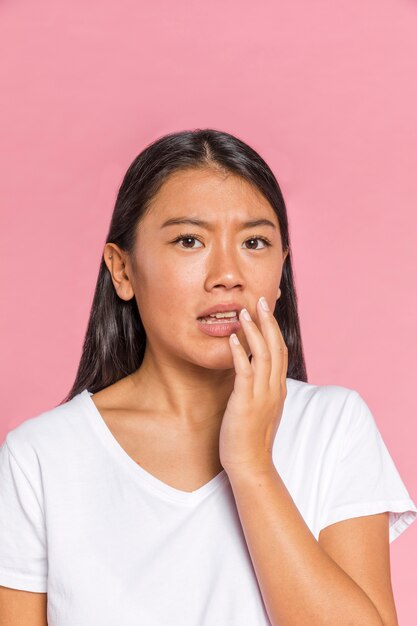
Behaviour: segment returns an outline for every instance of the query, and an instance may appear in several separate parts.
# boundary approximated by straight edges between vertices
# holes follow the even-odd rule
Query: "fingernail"
[[[246,308],[244,308],[241,310],[241,314],[247,321],[251,321],[251,317],[249,313]]]
[[[260,297],[260,302],[261,306],[264,311],[268,311],[270,310],[267,302],[265,298],[266,297],[262,297],[264,296]]]

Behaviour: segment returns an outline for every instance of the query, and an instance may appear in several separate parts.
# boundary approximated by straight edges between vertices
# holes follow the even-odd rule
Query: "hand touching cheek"
[[[240,313],[239,318],[253,357],[250,361],[243,347],[238,340],[236,335],[232,334],[229,339],[236,373],[233,391],[229,399],[221,424],[219,446],[221,464],[228,473],[249,467],[256,469],[270,466],[272,462],[272,449],[274,440],[280,421],[287,392],[286,381],[288,362],[288,351],[279,326],[268,306],[265,298],[260,298],[257,303],[257,309],[260,326],[259,329],[244,308]]]

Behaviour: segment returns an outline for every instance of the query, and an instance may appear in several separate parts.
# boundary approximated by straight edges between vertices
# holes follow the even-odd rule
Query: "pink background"
[[[168,132],[207,126],[233,133],[257,149],[275,171],[288,206],[301,324],[310,383],[335,384],[357,389],[368,403],[412,498],[416,500],[416,408],[417,284],[416,278],[417,122],[417,4],[408,0],[320,0],[187,2],[78,0],[63,4],[50,0],[40,2],[3,2],[0,7],[1,163],[2,304],[1,308],[2,384],[1,438],[18,423],[56,405],[68,391],[75,376],[105,238],[118,186],[129,164],[145,145]],[[417,609],[416,585],[417,527],[414,523],[391,547],[393,585],[400,625],[414,626]]]

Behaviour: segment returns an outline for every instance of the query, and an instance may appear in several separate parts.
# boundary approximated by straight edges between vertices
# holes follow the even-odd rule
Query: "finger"
[[[246,309],[242,309],[239,316],[239,320],[242,324],[242,328],[246,336],[252,355],[251,366],[253,370],[254,379],[253,386],[253,392],[255,395],[269,392],[269,384],[271,369],[272,356],[268,345],[261,331],[253,320],[245,318]]]
[[[282,343],[281,353],[283,357],[281,361],[282,367],[281,372],[278,367],[278,371],[276,375],[280,377],[280,381],[282,386],[286,387],[286,381],[288,366],[288,348],[283,337],[282,332],[278,323],[274,318],[277,326]]]
[[[232,354],[236,375],[234,383],[234,391],[245,401],[251,400],[253,396],[253,378],[254,378],[252,366],[249,360],[245,350],[235,333],[232,333],[229,338],[229,344],[231,347]]]
[[[283,366],[281,376],[281,384],[286,390],[286,382],[288,367],[288,348],[284,343],[284,353]]]
[[[264,309],[260,298],[257,306],[262,332],[269,346],[272,358],[269,383],[271,388],[275,385],[284,383],[286,379],[286,375],[288,359],[288,351],[280,327],[269,306],[267,311]]]
[[[280,380],[281,386],[286,386],[286,382],[288,363],[288,348],[283,338],[282,340],[282,347],[280,348],[281,358],[281,364],[282,366],[280,371],[279,367],[276,375],[276,380]]]

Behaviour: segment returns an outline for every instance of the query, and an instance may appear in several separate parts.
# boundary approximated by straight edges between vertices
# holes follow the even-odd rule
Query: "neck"
[[[153,413],[165,414],[180,428],[198,429],[212,426],[221,422],[229,397],[233,390],[235,375],[235,369],[208,369],[192,363],[177,359],[170,359],[155,355],[147,346],[142,364],[138,370],[128,377],[129,383],[129,394],[138,407],[143,408],[149,407]]]

